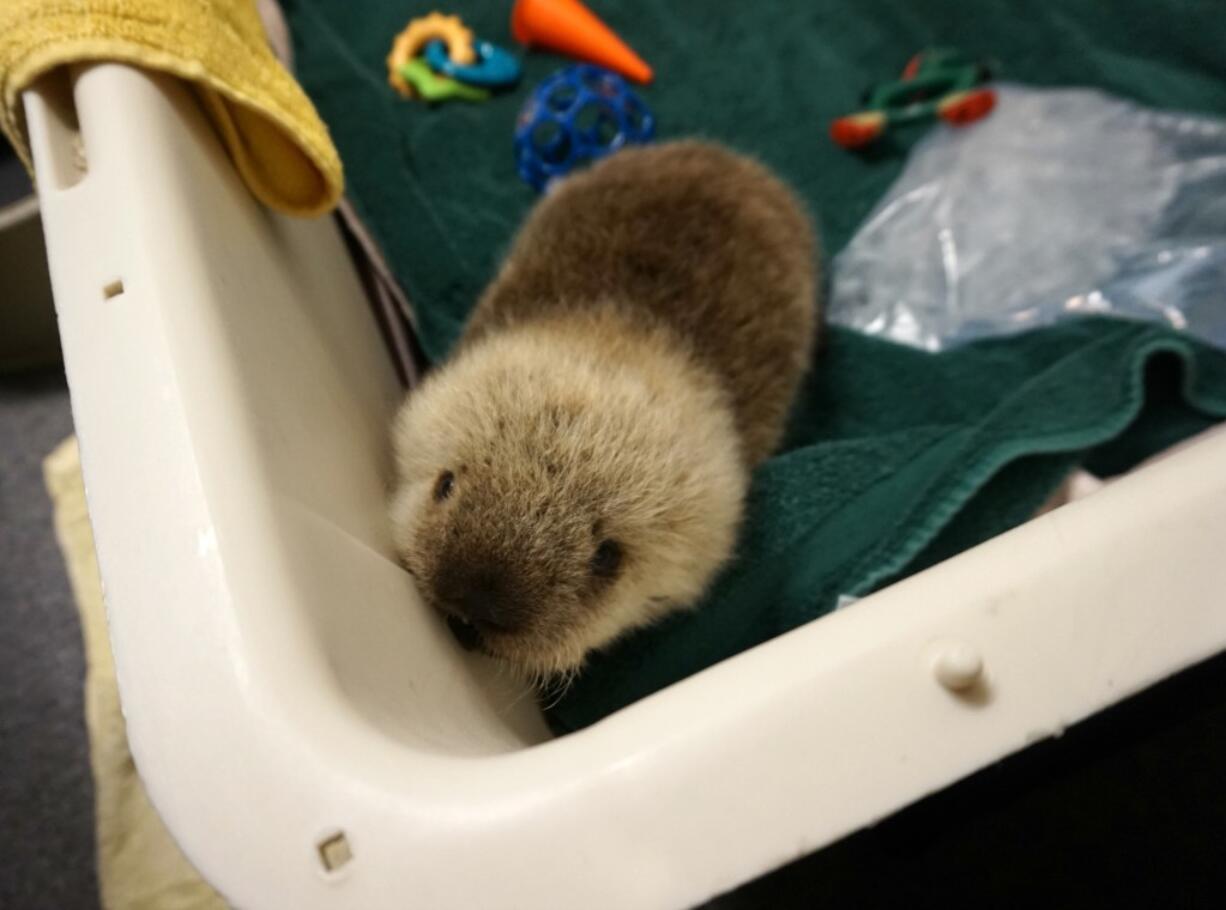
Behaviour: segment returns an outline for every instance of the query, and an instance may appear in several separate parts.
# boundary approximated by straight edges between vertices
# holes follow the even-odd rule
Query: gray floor
[[[8,910],[69,910],[98,907],[94,860],[93,795],[82,703],[84,666],[82,641],[76,611],[52,527],[51,506],[42,482],[41,459],[73,430],[67,391],[62,372],[57,368],[33,373],[0,376],[0,769],[0,906]]]
[[[84,668],[83,647],[76,611],[53,530],[50,502],[43,484],[40,464],[47,453],[73,431],[68,394],[61,366],[32,372],[0,373],[0,907],[4,910],[73,910],[98,908],[94,855],[92,783],[82,701]],[[9,204],[31,193],[29,180],[9,149],[0,142],[0,206]],[[0,308],[18,302],[0,299]]]

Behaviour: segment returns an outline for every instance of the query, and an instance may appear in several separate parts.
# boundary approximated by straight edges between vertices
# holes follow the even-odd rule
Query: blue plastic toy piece
[[[506,87],[518,82],[522,71],[520,63],[513,54],[487,41],[475,41],[473,47],[479,62],[470,65],[458,64],[450,60],[445,42],[434,40],[426,45],[424,57],[431,69],[440,74],[470,85],[493,88]]]
[[[628,144],[648,142],[655,134],[655,118],[647,107],[619,75],[585,63],[566,67],[544,80],[534,91],[520,112],[515,130],[514,149],[518,171],[523,179],[539,192],[552,180],[564,175],[580,165],[610,154]]]

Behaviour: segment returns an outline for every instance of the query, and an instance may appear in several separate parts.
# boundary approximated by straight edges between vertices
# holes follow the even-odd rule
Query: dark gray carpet
[[[93,793],[83,709],[83,646],[76,610],[53,531],[51,505],[42,481],[41,459],[73,430],[65,379],[57,370],[0,376],[0,770],[0,908],[7,910],[72,910],[98,907],[94,858]]]

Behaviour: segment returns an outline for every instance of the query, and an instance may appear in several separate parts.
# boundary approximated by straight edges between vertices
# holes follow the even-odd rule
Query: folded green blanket
[[[831,609],[841,594],[860,595],[1024,522],[1077,463],[1111,474],[1226,415],[1226,356],[1158,327],[1093,319],[932,356],[835,330],[798,406],[789,443],[756,477],[739,555],[700,610],[638,635],[597,658],[549,715],[558,730],[579,728],[648,693]],[[839,248],[897,175],[906,137],[858,158],[835,147],[825,135],[828,121],[854,108],[863,86],[895,76],[914,51],[937,43],[996,57],[1011,80],[1036,84],[1090,84],[1159,107],[1226,112],[1226,65],[1216,4],[1191,0],[1121,0],[1107,9],[1096,0],[1019,6],[1011,2],[788,0],[591,0],[593,8],[657,69],[657,83],[642,93],[658,115],[662,138],[700,134],[755,154],[778,170],[805,196],[820,220],[828,252]],[[534,195],[516,176],[510,147],[515,116],[530,87],[565,61],[551,55],[529,55],[523,87],[483,104],[429,107],[401,100],[387,87],[383,61],[395,32],[434,6],[381,0],[364,4],[360,17],[342,0],[286,0],[299,77],[330,128],[345,163],[351,197],[415,305],[422,344],[431,358],[444,356]],[[509,46],[508,1],[466,0],[455,7],[479,36]]]
[[[768,461],[756,476],[738,557],[697,612],[680,615],[597,656],[550,715],[557,729],[575,729],[677,680],[833,609],[842,594],[857,596],[981,542],[1030,518],[1077,463],[1123,468],[1226,416],[1226,354],[1156,326],[1093,318],[933,356],[837,329],[808,382],[784,453]]]

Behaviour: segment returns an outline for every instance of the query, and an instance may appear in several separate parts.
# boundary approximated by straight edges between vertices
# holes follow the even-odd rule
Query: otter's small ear
[[[598,546],[590,561],[590,571],[595,576],[608,579],[614,578],[620,570],[623,556],[623,551],[619,542],[612,539],[605,539]]]

